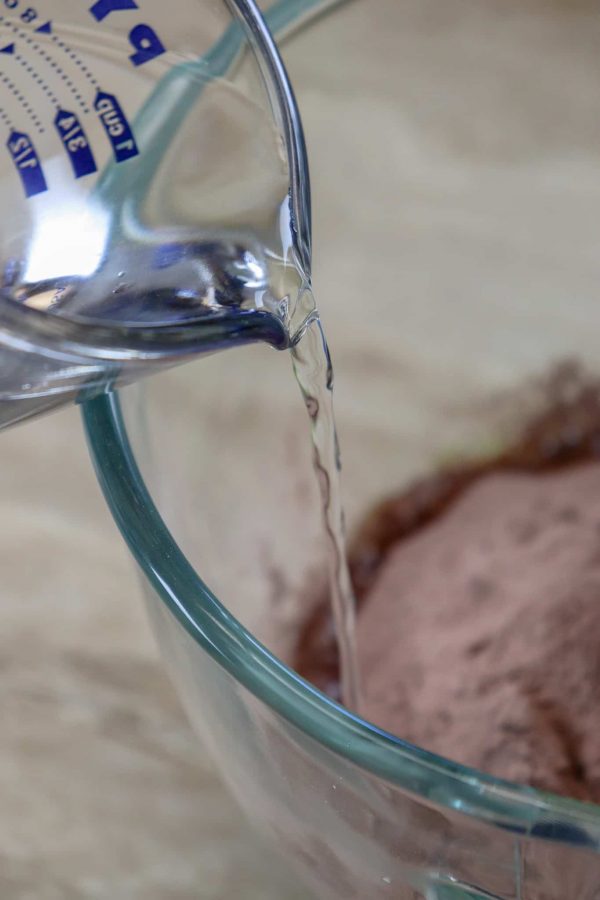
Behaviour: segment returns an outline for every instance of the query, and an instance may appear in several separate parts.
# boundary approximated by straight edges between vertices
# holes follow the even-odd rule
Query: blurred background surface
[[[402,403],[396,396],[397,432],[404,436],[407,470],[421,459],[422,447],[410,444],[410,433],[423,434],[420,400],[439,392],[442,375],[449,395],[456,396],[467,359],[478,362],[493,388],[510,388],[521,357],[531,362],[531,336],[508,359],[506,369],[484,367],[489,348],[477,339],[503,340],[493,323],[507,321],[502,279],[486,282],[486,272],[505,272],[528,287],[531,314],[549,302],[548,328],[539,345],[541,363],[565,336],[564,295],[552,293],[554,281],[572,280],[574,295],[593,297],[596,292],[600,62],[600,14],[589,0],[376,0],[357,0],[284,52],[305,119],[314,182],[316,290],[335,353],[336,341],[348,348],[338,359],[338,408],[342,438],[350,473],[389,411],[387,394],[358,421],[360,368],[401,367]],[[218,900],[306,900],[304,889],[292,886],[252,835],[189,728],[162,667],[145,619],[134,570],[102,500],[90,465],[77,409],[69,409],[1,435],[0,449],[0,562],[2,574],[0,621],[0,897],[4,900],[126,900]],[[360,323],[331,295],[342,283],[362,284],[396,301],[395,286],[374,281],[366,261],[375,254],[392,252],[396,244],[407,304],[407,339],[400,362],[360,357]],[[532,185],[532,172],[548,212],[537,206],[533,220],[514,219],[514,208],[502,202],[506,183]],[[324,73],[324,64],[312,75],[311,51],[327,59],[327,43],[336,36],[344,44],[344,64]],[[565,242],[559,213],[568,193],[577,230]],[[344,119],[355,128],[357,115],[364,123],[364,146],[345,138]],[[364,65],[360,47],[378,37],[373,71]],[[540,160],[553,158],[553,188],[546,191]],[[449,275],[460,306],[449,312],[444,299]],[[564,184],[574,190],[556,190],[556,159],[564,157]],[[396,447],[382,444],[376,452],[388,459]],[[479,81],[471,76],[479,61],[487,75]],[[445,335],[432,352],[427,334]],[[478,303],[480,284],[487,288],[486,307]],[[486,115],[486,98],[494,98],[494,116]],[[441,73],[454,75],[440,92]],[[390,95],[380,89],[389,70]],[[424,307],[418,302],[424,291],[433,301]],[[374,464],[371,475],[376,482],[383,468]],[[401,81],[402,106],[394,106]]]

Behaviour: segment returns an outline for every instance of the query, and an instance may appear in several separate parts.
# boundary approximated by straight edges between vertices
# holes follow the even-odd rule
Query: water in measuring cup
[[[44,347],[44,333],[32,348],[24,341],[0,347],[0,428],[69,400],[84,399],[107,387],[125,384],[166,365],[172,365],[198,353],[207,353],[258,339],[283,349],[289,342],[285,324],[285,304],[274,298],[269,289],[269,273],[261,250],[246,239],[213,235],[183,241],[119,242],[92,275],[64,276],[54,274],[51,268],[60,252],[50,240],[46,251],[50,265],[45,269],[38,259],[41,278],[26,277],[35,270],[30,261],[7,260],[4,267],[0,316],[22,316],[21,310],[44,311],[44,326],[64,316],[73,327],[74,340],[87,340],[93,327],[107,343],[111,354],[104,360],[97,352],[87,361],[77,349]],[[134,328],[141,345],[130,344],[127,329]]]

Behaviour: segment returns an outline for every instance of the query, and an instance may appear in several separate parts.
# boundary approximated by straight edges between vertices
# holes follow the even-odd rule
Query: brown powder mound
[[[557,366],[538,386],[541,390],[541,409],[498,455],[440,470],[382,501],[368,514],[350,542],[349,563],[358,606],[359,663],[366,690],[365,716],[405,739],[450,758],[506,778],[600,803],[600,714],[595,696],[600,690],[600,590],[600,384],[574,362]],[[302,675],[339,700],[339,668],[327,588],[316,588],[320,600],[299,631],[294,664]]]
[[[470,487],[445,513],[425,529],[401,542],[389,553],[361,609],[358,622],[359,661],[364,680],[366,714],[372,721],[412,742],[450,758],[512,780],[588,800],[600,799],[600,464],[581,464],[554,474],[487,474]]]

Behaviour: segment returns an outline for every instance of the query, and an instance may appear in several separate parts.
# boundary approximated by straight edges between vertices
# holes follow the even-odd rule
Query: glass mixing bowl
[[[303,113],[313,177],[315,288],[333,351],[349,533],[371,503],[451,460],[479,457],[504,445],[540,400],[535,385],[555,369],[598,376],[600,258],[596,249],[600,187],[600,17],[593,2],[553,0],[383,0],[350,4],[290,44],[284,56]],[[600,809],[496,779],[409,745],[348,711],[298,677],[290,667],[299,625],[315,606],[324,552],[305,414],[286,354],[258,345],[207,358],[86,404],[84,414],[98,478],[137,564],[158,638],[190,716],[214,753],[225,779],[251,819],[280,848],[319,898],[589,900],[600,897]]]

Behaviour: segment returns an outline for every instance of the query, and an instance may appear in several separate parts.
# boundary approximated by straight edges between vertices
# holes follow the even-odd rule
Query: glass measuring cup
[[[310,209],[308,177],[301,130],[287,80],[253,4],[181,2],[176,18],[165,15],[164,5],[150,0],[141,8],[135,0],[102,0],[73,9],[72,4],[54,4],[50,20],[38,9],[15,0],[0,17],[0,78],[5,89],[0,117],[6,135],[5,152],[0,158],[0,192],[7,215],[0,228],[0,424],[8,424],[94,389],[140,377],[162,363],[178,362],[190,355],[259,339],[283,348],[306,311],[296,308],[300,287],[310,271]],[[272,26],[282,36],[330,3],[284,1],[271,7]]]
[[[286,60],[297,89],[307,131],[315,186],[316,283],[330,334],[337,374],[338,411],[350,532],[371,502],[437,469],[446,459],[478,458],[502,447],[538,403],[533,383],[572,357],[592,380],[597,374],[597,257],[593,235],[600,188],[596,152],[599,25],[592,5],[382,2],[376,7],[355,2],[288,49]],[[321,549],[310,522],[310,492],[301,413],[274,367],[285,362],[251,347],[234,359],[200,361],[197,371],[216,392],[198,391],[194,370],[173,372],[148,383],[145,401],[123,391],[123,419],[115,398],[103,398],[86,408],[86,421],[99,476],[114,514],[139,564],[157,633],[193,720],[212,746],[225,777],[249,815],[292,860],[319,897],[539,900],[592,900],[600,880],[598,808],[498,780],[413,747],[338,707],[291,672],[295,625],[314,603]]]

